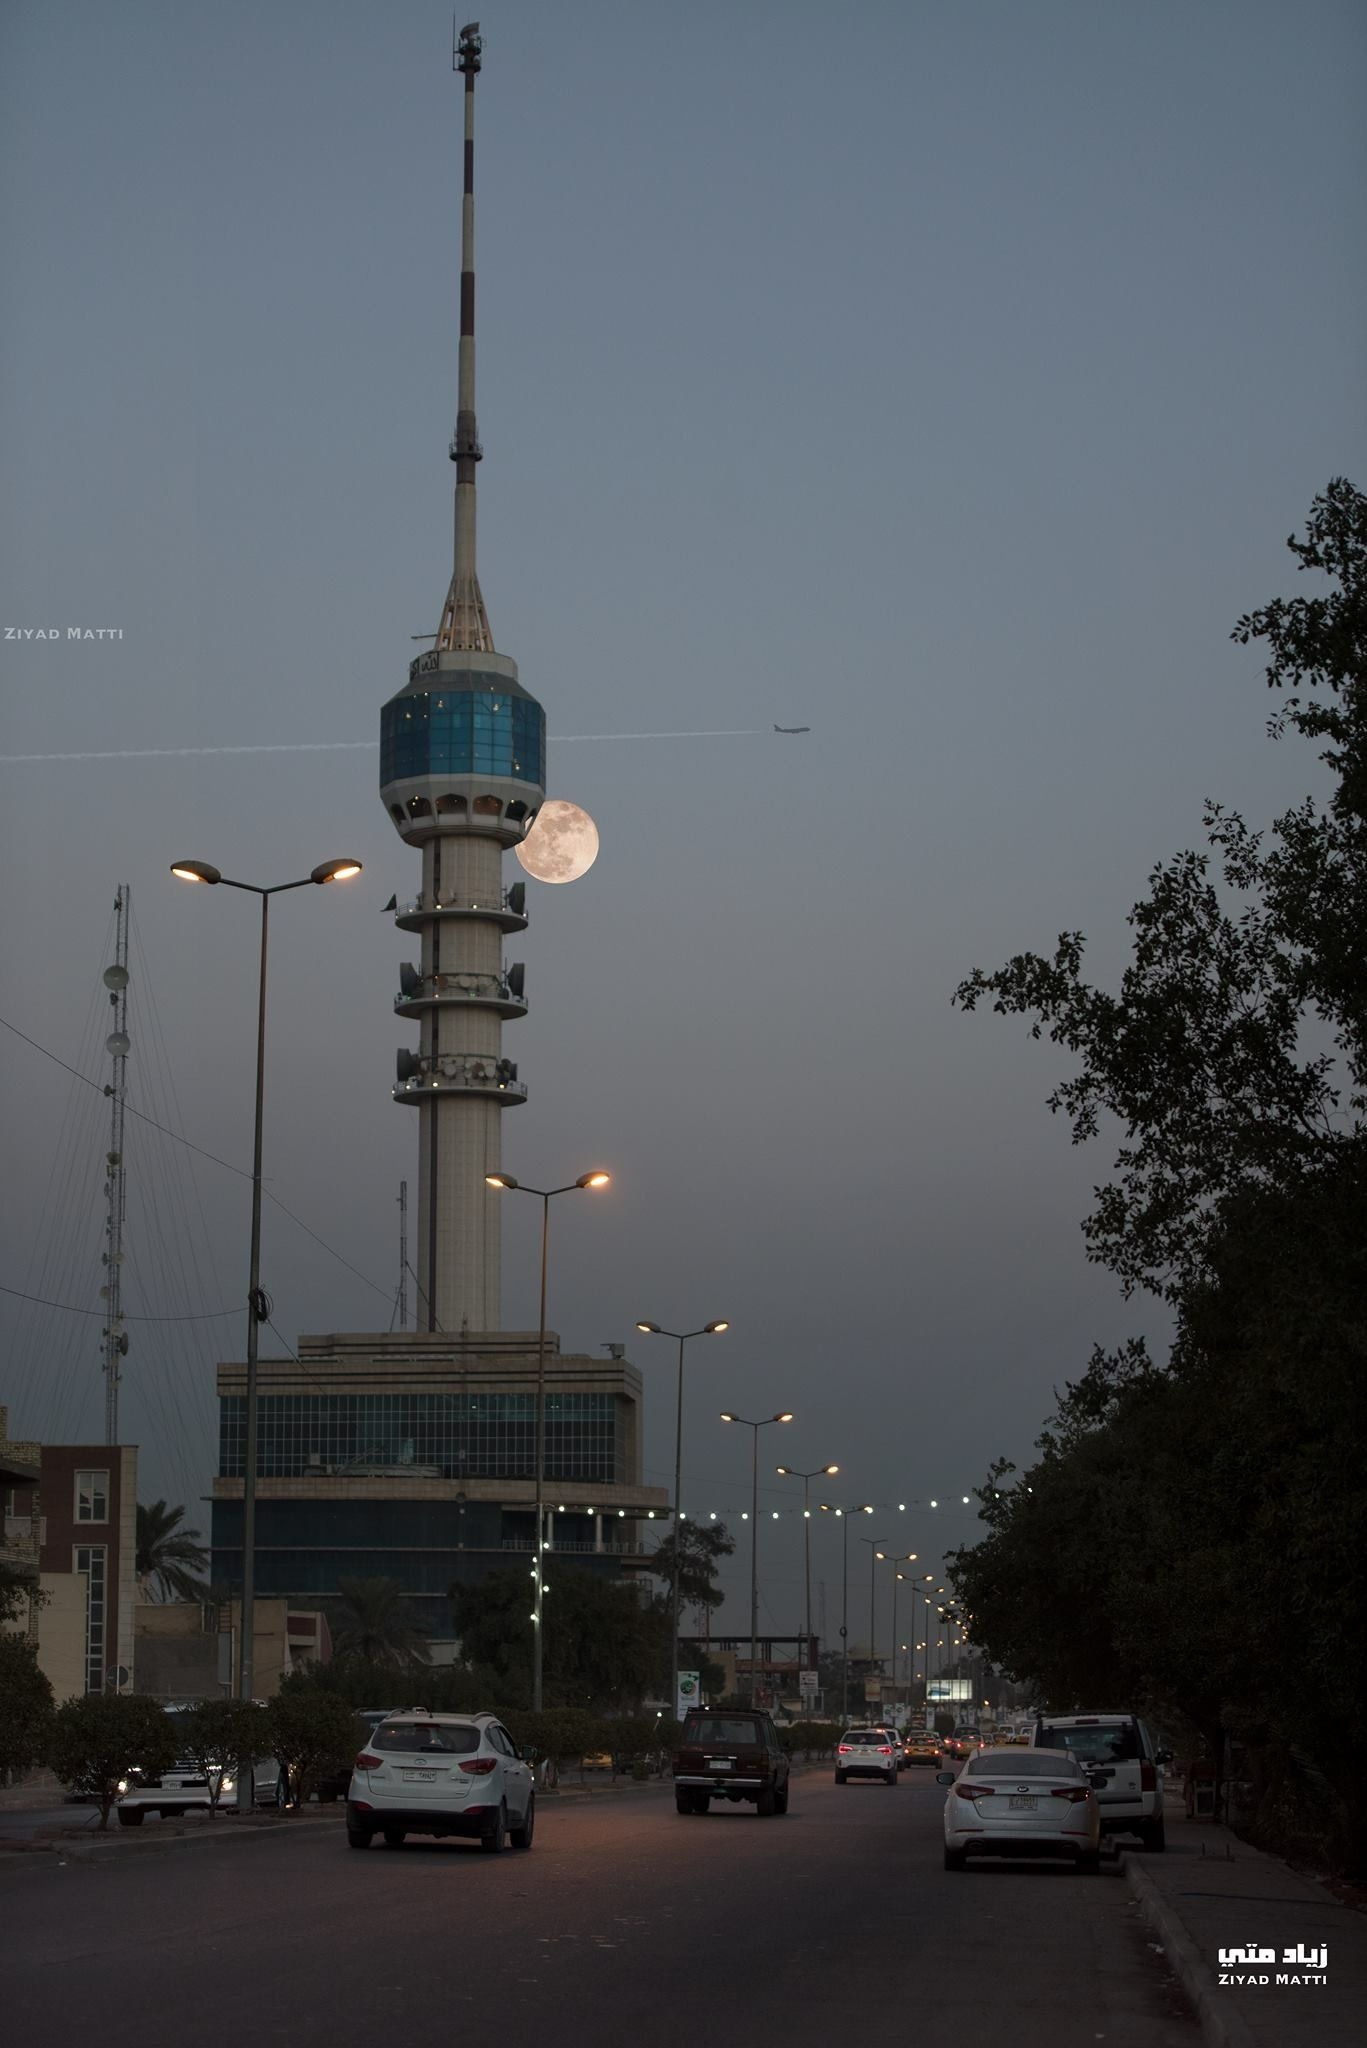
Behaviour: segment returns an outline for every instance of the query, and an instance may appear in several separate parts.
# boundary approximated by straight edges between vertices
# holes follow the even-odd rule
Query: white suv
[[[1103,1833],[1132,1832],[1150,1852],[1165,1849],[1163,1765],[1172,1760],[1170,1751],[1156,1749],[1144,1723],[1132,1714],[1114,1712],[1042,1717],[1034,1724],[1030,1746],[1066,1751],[1074,1756],[1085,1773],[1102,1777],[1097,1792]]]
[[[352,1848],[367,1848],[377,1832],[392,1849],[401,1846],[407,1834],[475,1836],[484,1851],[499,1852],[509,1839],[516,1848],[531,1848],[534,1825],[533,1773],[507,1731],[492,1713],[457,1715],[410,1708],[379,1719],[355,1762],[347,1799],[347,1839]]]

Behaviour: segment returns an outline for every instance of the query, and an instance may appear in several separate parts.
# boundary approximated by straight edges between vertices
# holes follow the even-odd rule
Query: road
[[[401,1850],[348,1851],[338,1819],[300,1821],[297,1830],[157,1852],[150,1838],[98,1862],[12,1854],[0,1866],[6,2032],[30,2048],[68,2048],[71,2041],[229,2048],[278,2040],[307,2048],[402,2040],[407,2048],[448,2048],[452,2038],[594,2048],[606,2040],[647,2048],[828,2048],[854,2037],[958,2048],[1093,2048],[1197,2048],[1200,2034],[1147,1939],[1114,1865],[1092,1878],[1047,1866],[942,1871],[939,1788],[909,1772],[895,1792],[880,1785],[836,1787],[826,1771],[795,1775],[790,1815],[761,1820],[746,1805],[682,1819],[662,1787],[632,1789],[540,1809],[534,1848],[490,1858],[473,1843],[411,1841]]]

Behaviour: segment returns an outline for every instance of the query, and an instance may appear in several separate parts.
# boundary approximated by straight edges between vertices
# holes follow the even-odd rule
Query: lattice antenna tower
[[[126,1197],[124,1138],[127,1060],[131,1045],[127,1028],[128,946],[131,889],[121,884],[115,898],[115,959],[102,975],[114,1016],[105,1047],[111,1058],[111,1077],[104,1090],[110,1102],[110,1125],[106,1164],[106,1241],[102,1259],[107,1275],[100,1291],[108,1316],[103,1331],[105,1390],[105,1443],[118,1444],[118,1408],[121,1362],[130,1347],[121,1309],[121,1284]]]

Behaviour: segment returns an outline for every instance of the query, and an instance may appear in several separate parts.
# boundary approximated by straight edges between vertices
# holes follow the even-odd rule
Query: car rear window
[[[1049,1753],[1033,1750],[1009,1758],[980,1753],[967,1764],[965,1775],[972,1777],[1081,1777],[1081,1769],[1075,1758],[1069,1754]]]
[[[434,1752],[463,1755],[475,1752],[480,1745],[480,1729],[471,1725],[456,1725],[394,1720],[388,1720],[378,1724],[367,1739],[367,1746],[384,1753],[405,1753]]]
[[[889,1737],[886,1731],[876,1730],[849,1730],[841,1740],[847,1745],[884,1746],[889,1745]]]
[[[1090,1763],[1112,1764],[1140,1760],[1140,1752],[1137,1731],[1133,1723],[1114,1723],[1107,1725],[1044,1727],[1035,1737],[1035,1747],[1066,1751]]]
[[[720,1715],[705,1714],[687,1716],[684,1733],[685,1740],[694,1744],[718,1746],[730,1745],[759,1744],[765,1741],[763,1730],[755,1721],[742,1717],[728,1717]]]

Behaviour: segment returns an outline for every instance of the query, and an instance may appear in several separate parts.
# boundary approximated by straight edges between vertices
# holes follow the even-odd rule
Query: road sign
[[[818,1692],[820,1688],[818,1671],[805,1669],[799,1672],[799,1680],[800,1692],[804,1697]]]

